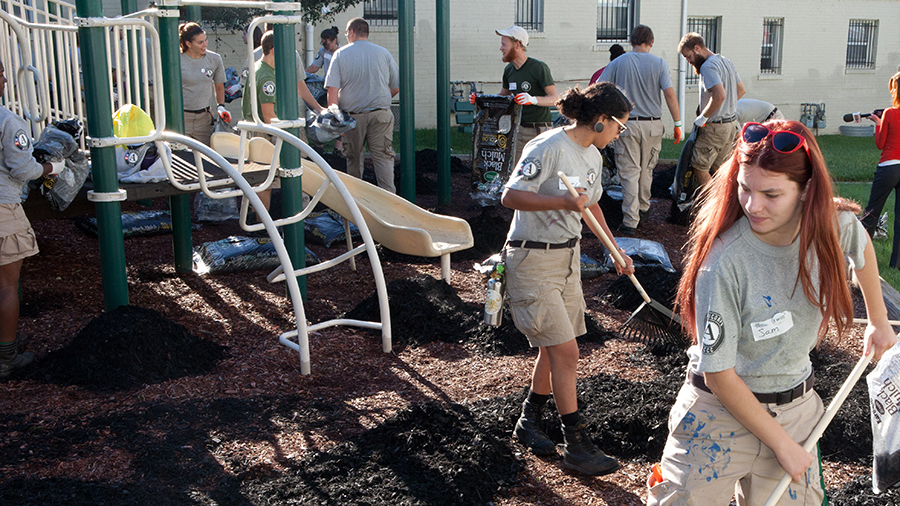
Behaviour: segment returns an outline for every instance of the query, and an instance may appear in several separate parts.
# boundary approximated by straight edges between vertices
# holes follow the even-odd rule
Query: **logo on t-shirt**
[[[274,96],[275,94],[275,83],[272,81],[268,81],[266,82],[265,82],[262,88],[263,93],[268,96]]]
[[[203,68],[199,71],[208,78],[212,78],[213,74],[213,73],[212,69]]]
[[[724,320],[722,316],[716,312],[710,311],[707,316],[702,341],[703,348],[702,352],[705,354],[712,354],[720,347],[724,339]]]
[[[13,138],[15,146],[19,149],[24,151],[28,149],[30,145],[30,141],[29,136],[24,132],[26,131],[19,129],[15,134]]]
[[[586,177],[586,182],[587,180],[588,185],[592,187],[597,178],[596,172],[592,169],[588,173]]]
[[[523,92],[529,92],[532,88],[530,82],[526,81],[524,81],[521,86]]]
[[[531,180],[538,176],[540,172],[541,168],[541,163],[539,159],[533,158],[527,158],[522,161],[519,165],[519,171],[523,178],[527,180]]]

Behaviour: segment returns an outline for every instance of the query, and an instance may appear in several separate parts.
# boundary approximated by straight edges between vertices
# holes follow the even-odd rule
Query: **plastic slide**
[[[356,200],[374,240],[393,251],[404,254],[425,257],[442,257],[443,278],[449,280],[449,254],[472,247],[474,242],[469,224],[463,219],[428,212],[403,198],[355,177],[339,172],[339,177]],[[314,196],[327,178],[318,165],[303,158],[302,163],[303,169],[302,184],[304,193]],[[248,152],[249,161],[270,165],[274,152],[274,144],[262,138],[254,138],[249,141]],[[337,191],[331,185],[322,196],[321,202],[348,219],[353,219],[349,209]],[[236,157],[239,137],[233,134],[214,134],[212,142],[214,149],[226,156],[233,153]]]

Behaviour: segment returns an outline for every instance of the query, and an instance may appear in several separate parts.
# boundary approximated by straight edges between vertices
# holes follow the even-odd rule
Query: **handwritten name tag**
[[[792,315],[788,310],[774,315],[771,319],[764,321],[751,323],[751,327],[753,335],[755,341],[760,341],[772,338],[780,335],[786,332],[793,327]]]
[[[580,182],[580,178],[577,176],[567,176],[570,183],[575,189],[583,188],[583,186]],[[562,180],[558,180],[559,190],[569,192],[566,186]]]

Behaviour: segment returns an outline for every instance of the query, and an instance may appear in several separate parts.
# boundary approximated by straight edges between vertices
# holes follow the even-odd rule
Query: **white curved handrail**
[[[43,121],[40,117],[38,110],[37,98],[37,84],[32,80],[28,80],[23,77],[26,69],[26,64],[16,69],[16,73],[17,85],[24,85],[26,102],[22,107],[25,115],[28,119],[36,123]],[[19,41],[24,42],[30,40],[22,28],[33,24],[11,15],[4,10],[0,10],[0,16],[9,26],[15,33]],[[22,53],[24,62],[32,62],[33,60],[30,44],[20,43],[18,48]],[[34,67],[27,63],[27,67],[32,67],[34,75],[41,76]]]

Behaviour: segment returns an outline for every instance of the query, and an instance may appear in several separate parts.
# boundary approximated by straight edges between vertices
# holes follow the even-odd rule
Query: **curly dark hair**
[[[598,82],[582,90],[578,87],[570,89],[556,102],[556,106],[562,115],[574,121],[578,126],[593,125],[597,121],[599,116],[615,117],[621,119],[633,109],[633,105],[619,87],[613,83],[607,82]]]

